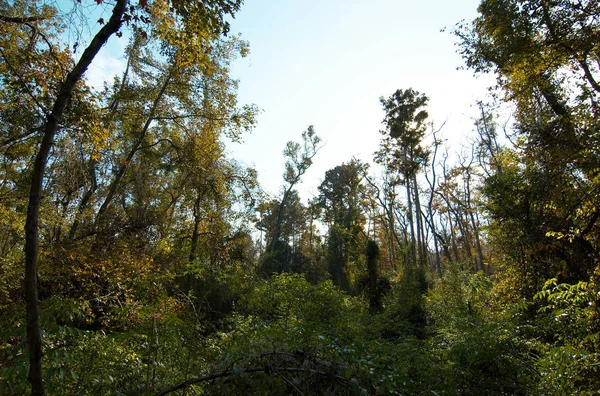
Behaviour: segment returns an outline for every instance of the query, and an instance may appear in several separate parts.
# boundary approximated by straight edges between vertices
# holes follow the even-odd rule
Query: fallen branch
[[[218,378],[227,377],[242,373],[254,373],[261,372],[268,373],[273,372],[281,376],[280,372],[301,373],[330,377],[341,382],[350,384],[349,380],[343,377],[336,375],[332,372],[328,372],[310,369],[291,367],[281,367],[266,366],[262,367],[256,367],[252,368],[228,370],[200,377],[187,380],[179,384],[175,385],[156,394],[156,396],[162,396],[178,390],[187,388],[198,383],[211,381]]]

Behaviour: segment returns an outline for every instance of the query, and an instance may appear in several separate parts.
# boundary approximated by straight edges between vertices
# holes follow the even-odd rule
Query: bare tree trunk
[[[430,226],[434,239],[434,243],[436,264],[436,270],[441,277],[441,263],[439,250],[438,243],[438,237],[440,237],[436,230],[433,208],[434,197],[436,189],[436,160],[438,149],[440,143],[436,137],[436,132],[434,129],[433,134],[433,144],[434,148],[431,163],[431,181],[425,172],[425,176],[430,188],[430,192],[429,201],[427,207],[428,214]]]
[[[377,200],[380,206],[384,211],[387,218],[388,239],[390,266],[393,270],[396,270],[396,260],[397,256],[396,251],[396,247],[402,246],[401,241],[396,229],[393,204],[394,202],[393,195],[394,197],[394,186],[388,186],[388,188],[384,188],[384,198],[380,198],[380,188],[364,173],[364,178],[371,186],[377,190]],[[390,188],[392,197],[388,198],[388,194],[390,194]]]
[[[473,212],[471,210],[470,216],[474,234],[475,236],[476,247],[477,249],[479,261],[479,269],[485,272],[486,272],[486,269],[484,261],[484,257],[480,240],[479,233],[479,228],[474,216]]]
[[[272,238],[268,246],[268,251],[272,252],[275,251],[276,244],[279,238],[281,231],[281,224],[283,220],[283,213],[285,208],[287,204],[287,201],[294,185],[295,185],[295,182],[290,184],[290,186],[286,190],[278,207],[276,222]]]
[[[460,258],[457,245],[456,239],[456,235],[454,230],[454,226],[452,222],[452,214],[449,210],[448,215],[449,225],[450,229],[450,233],[452,249],[453,252],[455,257],[455,261],[460,261]]]
[[[395,224],[393,212],[393,204],[390,200],[389,207],[387,210],[388,224],[389,245],[391,264],[391,268],[396,269],[396,261],[397,257],[395,244],[400,245],[400,241],[395,228]]]
[[[417,266],[417,260],[415,234],[414,226],[413,209],[411,192],[410,183],[409,179],[407,177],[406,183],[406,187],[408,210],[408,216],[410,231],[410,242],[412,266]]]
[[[78,204],[77,214],[69,232],[69,239],[73,240],[75,238],[81,219],[86,208],[93,195],[97,189],[97,180],[95,168],[97,162],[92,159],[89,164],[89,171],[91,180],[91,184],[90,188],[86,191],[79,205]]]
[[[473,228],[473,232],[475,239],[475,244],[477,249],[478,255],[478,266],[477,270],[481,270],[485,272],[484,256],[483,255],[481,244],[479,236],[479,228],[477,222],[475,221],[474,210],[472,206],[470,183],[471,179],[471,163],[468,166],[464,168],[466,173],[466,183],[465,187],[466,203],[466,209],[471,222]]]
[[[444,255],[448,261],[452,261],[452,257],[450,249],[451,247],[451,237],[444,224],[440,223],[440,228],[436,234],[439,240]],[[441,215],[439,220],[442,220]]]
[[[414,200],[416,220],[416,228],[418,244],[418,260],[421,267],[425,266],[427,258],[427,248],[425,240],[424,231],[424,227],[421,207],[420,202],[419,191],[417,182],[415,174],[412,178],[413,186]]]
[[[463,221],[462,217],[458,211],[452,211],[455,215],[455,219],[460,231],[461,235],[463,239],[463,248],[466,254],[466,259],[474,264],[475,271],[478,267],[477,259],[474,259],[471,249],[472,246],[471,241],[471,235],[469,234],[468,223],[469,223],[468,218]],[[466,213],[465,216],[469,216]]]

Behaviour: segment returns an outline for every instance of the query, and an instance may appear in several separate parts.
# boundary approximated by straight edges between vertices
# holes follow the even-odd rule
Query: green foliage
[[[103,331],[88,331],[69,325],[59,325],[52,319],[78,319],[70,316],[82,314],[73,302],[58,302],[54,304],[55,314],[50,316],[48,307],[44,312],[44,351],[46,358],[44,378],[49,393],[67,395],[124,394],[153,393],[165,384],[184,379],[188,371],[204,368],[201,357],[203,345],[197,343],[198,332],[193,325],[186,323],[168,311],[167,303],[160,307],[145,307],[140,314],[141,318],[134,330],[127,332],[107,333]],[[4,325],[1,335],[3,342],[0,354],[3,361],[11,364],[0,372],[0,385],[4,390],[3,394],[24,394],[28,386],[26,356],[24,352],[24,327],[19,322]],[[65,312],[57,311],[61,306]]]
[[[600,374],[600,317],[597,310],[598,297],[597,292],[597,285],[593,277],[591,282],[580,282],[573,284],[558,283],[556,279],[551,279],[546,282],[543,289],[534,297],[542,304],[538,311],[542,316],[539,321],[541,329],[549,343],[539,345],[543,352],[537,365],[542,377],[541,388],[543,392],[558,394],[594,394],[600,391],[597,379]]]
[[[338,289],[334,287],[330,281],[321,282],[317,285],[312,285],[300,274],[284,274],[272,277],[269,281],[255,289],[240,302],[242,310],[268,321],[286,320],[291,326],[297,321],[308,323],[327,325],[337,320],[349,308],[350,300]]]
[[[380,101],[386,114],[384,120],[387,129],[382,133],[386,136],[382,141],[380,150],[376,155],[376,160],[391,167],[404,175],[406,183],[419,169],[419,165],[426,162],[430,152],[421,144],[426,131],[428,114],[424,109],[429,101],[428,97],[410,88],[405,90],[397,90],[387,99],[381,97]]]
[[[448,267],[443,276],[428,293],[427,300],[428,311],[434,324],[440,324],[444,326],[450,323],[457,317],[474,316],[487,316],[491,314],[492,304],[492,280],[481,271],[474,274],[463,269],[461,263],[447,263]]]
[[[457,394],[530,394],[535,387],[537,375],[532,366],[532,358],[525,343],[517,338],[511,329],[500,323],[484,322],[475,318],[471,318],[463,321],[456,321],[450,328],[440,328],[437,335],[434,339],[434,345],[443,363],[444,388],[455,390]]]
[[[237,37],[221,37],[230,29],[226,18],[239,10],[240,0],[151,0],[128,3],[121,29],[131,28],[131,42],[124,52],[125,71],[99,91],[78,80],[50,145],[41,191],[38,265],[29,274],[29,291],[38,290],[42,336],[44,384],[50,395],[153,394],[178,384],[199,394],[591,394],[600,393],[599,196],[598,166],[600,85],[597,81],[599,8],[596,1],[482,0],[474,23],[457,28],[461,51],[471,69],[495,72],[506,101],[514,105],[515,132],[506,131],[512,147],[500,147],[492,110],[483,107],[471,161],[447,169],[443,161],[443,184],[433,175],[427,216],[421,205],[420,172],[429,167],[427,96],[408,88],[379,99],[385,113],[383,139],[375,160],[386,168],[382,198],[377,183],[367,179],[367,166],[355,159],[326,171],[316,198],[304,205],[295,187],[310,168],[322,142],[311,125],[299,141],[286,144],[282,197],[264,200],[255,173],[228,157],[223,137],[236,141],[256,123],[257,107],[236,102],[237,82],[229,75],[233,60],[248,53],[248,44]],[[22,282],[25,211],[33,164],[50,111],[77,57],[63,41],[66,17],[43,1],[0,1],[0,394],[28,394],[29,385]],[[432,237],[442,245],[446,259],[436,281],[428,272]],[[265,250],[248,229],[252,221],[265,236]],[[76,1],[69,18],[88,15],[86,6]],[[474,248],[478,248],[478,265],[494,275],[472,271]],[[481,175],[482,191],[470,184]]]
[[[592,243],[594,239],[582,232],[591,224],[595,223],[595,215],[588,203],[582,203],[581,192],[586,191],[584,197],[591,195],[593,186],[584,182],[566,168],[549,168],[541,165],[521,150],[504,150],[498,159],[502,169],[486,179],[483,191],[486,197],[486,206],[493,221],[489,228],[492,242],[502,250],[501,266],[507,267],[515,277],[513,281],[521,296],[530,298],[542,288],[546,279],[559,276],[565,281],[586,280],[591,274],[595,265],[595,255]],[[576,182],[579,186],[575,191],[571,188]]]
[[[248,296],[239,307],[238,314],[232,317],[231,330],[220,333],[214,342],[220,364],[211,371],[216,372],[232,367],[238,367],[241,377],[225,379],[217,383],[215,388],[204,387],[207,392],[239,394],[243,393],[284,394],[299,390],[306,394],[365,394],[360,392],[391,394],[417,393],[429,389],[434,389],[439,382],[435,377],[436,366],[432,366],[425,343],[416,340],[412,337],[400,337],[392,341],[381,338],[375,328],[389,320],[389,316],[372,317],[368,314],[367,303],[360,297],[350,297],[327,281],[316,285],[311,285],[300,275],[281,274],[274,276]],[[292,367],[298,369],[308,369],[328,373],[329,378],[300,371],[295,374],[285,372],[255,375],[244,374],[246,368],[266,365],[276,367]],[[339,376],[333,382],[333,376]]]
[[[218,352],[215,362],[220,364],[212,371],[217,371],[232,367],[248,368],[266,364],[330,372],[335,367],[348,382],[341,385],[342,389],[350,385],[350,379],[343,371],[345,347],[356,331],[355,326],[365,308],[361,301],[354,301],[329,282],[313,285],[306,281],[301,274],[283,274],[272,277],[245,297],[238,306],[238,312],[231,318],[230,331],[217,333],[214,350]],[[251,377],[244,375],[242,383],[236,379],[226,380],[218,384],[219,392],[285,393],[290,385],[281,375],[256,375]],[[300,371],[296,374],[284,374],[300,389],[318,393],[318,389],[324,391],[335,385],[331,380]]]
[[[440,362],[444,380],[443,388],[453,390],[458,394],[531,394],[536,387],[537,375],[533,366],[534,359],[530,352],[527,340],[519,336],[517,323],[505,316],[493,312],[492,280],[484,273],[470,274],[463,270],[457,264],[428,292],[427,305],[430,321],[430,331],[435,332],[431,342],[433,352]]]
[[[514,106],[515,122],[514,150],[506,150],[499,156],[500,161],[486,181],[485,193],[489,201],[493,235],[503,254],[509,257],[505,262],[518,277],[515,281],[521,289],[521,296],[531,298],[548,278],[559,277],[563,282],[573,283],[586,280],[592,275],[598,259],[597,222],[598,183],[596,162],[599,137],[596,118],[600,88],[590,64],[597,64],[598,58],[596,34],[600,9],[595,1],[586,1],[576,4],[568,1],[512,0],[503,1],[483,0],[478,8],[479,16],[471,23],[459,26],[455,32],[460,39],[459,46],[468,66],[479,72],[492,70],[496,75],[499,88],[503,90],[507,102]]]
[[[376,242],[372,240],[368,240],[366,250],[367,272],[367,291],[371,310],[375,311],[381,308],[381,298],[385,291],[384,290],[385,286],[379,284],[380,279],[379,272],[379,257],[380,253],[379,248]]]
[[[414,337],[418,339],[424,339],[427,335],[426,327],[427,321],[427,316],[424,304],[424,294],[428,288],[423,269],[407,267],[403,270],[402,276],[397,282],[393,283],[392,287],[383,300],[384,311],[376,315],[373,324],[373,330],[380,337],[386,340],[395,341],[403,340],[408,337]]]
[[[208,266],[196,262],[188,265],[184,275],[178,280],[181,287],[180,297],[185,294],[195,315],[208,320],[207,326],[212,322],[217,322],[231,313],[238,302],[256,287],[259,279],[258,275],[239,263],[231,263],[215,272]]]

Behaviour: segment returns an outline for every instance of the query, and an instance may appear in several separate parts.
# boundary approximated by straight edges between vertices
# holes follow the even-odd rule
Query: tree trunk
[[[189,263],[191,264],[195,261],[197,253],[197,248],[199,236],[200,212],[199,214],[201,199],[200,193],[194,204],[194,208],[193,212],[194,216],[194,225],[190,248]]]
[[[454,227],[452,221],[452,214],[449,210],[448,215],[448,216],[450,231],[450,236],[452,248],[453,253],[454,253],[455,260],[457,263],[460,259],[460,258],[456,241],[456,235],[454,229]]]
[[[126,158],[121,164],[117,173],[111,183],[106,197],[97,213],[95,222],[97,227],[103,221],[105,215],[124,176],[140,146],[143,142],[146,136],[148,130],[155,116],[157,109],[171,79],[172,75],[172,68],[167,75],[156,98],[155,99],[147,119],[138,137],[134,142]]]
[[[424,227],[421,207],[420,202],[419,192],[418,185],[416,179],[416,175],[413,175],[412,181],[413,183],[413,190],[415,203],[416,225],[417,237],[418,241],[419,265],[424,268],[427,258],[427,247],[425,242],[424,231]]]
[[[294,184],[291,184],[285,192],[279,205],[277,215],[276,222],[273,234],[272,239],[269,244],[268,249],[269,252],[274,252],[276,244],[279,238],[281,231],[281,224],[283,220],[283,212],[287,203],[288,197],[292,190]]]
[[[92,183],[89,189],[85,193],[79,205],[78,204],[77,214],[69,232],[69,239],[73,240],[76,236],[79,225],[84,212],[87,206],[93,195],[97,189],[97,180],[95,168],[97,162],[94,160],[90,160],[89,166],[89,170]]]
[[[127,0],[117,0],[110,21],[100,29],[84,52],[79,61],[68,75],[58,94],[51,113],[47,115],[41,144],[34,162],[25,229],[25,277],[24,282],[26,307],[27,344],[29,352],[29,378],[32,388],[32,395],[44,395],[41,361],[42,357],[42,342],[39,318],[39,308],[37,279],[38,251],[39,247],[38,234],[39,213],[45,170],[48,158],[59,123],[71,97],[75,86],[81,79],[83,75],[101,48],[107,41],[111,35],[118,31],[122,23],[122,18],[126,8]]]
[[[484,257],[480,241],[479,234],[479,228],[477,222],[473,213],[471,210],[470,215],[471,221],[473,228],[473,230],[475,237],[476,246],[478,254],[479,262],[479,269],[485,272],[486,272],[485,264],[484,261]]]
[[[408,212],[408,216],[410,231],[410,242],[412,266],[416,266],[417,262],[416,248],[415,244],[415,233],[414,226],[413,209],[411,191],[409,178],[406,178],[406,188],[407,196]]]
[[[97,162],[95,159],[90,159],[89,166],[89,171],[92,183],[90,187],[84,195],[79,205],[76,217],[71,227],[69,234],[69,239],[74,239],[76,236],[77,230],[79,226],[82,215],[88,204],[98,187],[95,166],[96,168]],[[131,59],[133,55],[129,54],[126,67],[121,82],[119,90],[110,106],[110,112],[107,124],[110,124],[113,120],[119,107],[120,99],[120,95],[126,84],[131,66]]]

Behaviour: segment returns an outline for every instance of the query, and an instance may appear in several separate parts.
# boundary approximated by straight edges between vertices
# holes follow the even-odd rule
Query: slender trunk
[[[134,142],[126,158],[121,164],[117,173],[109,186],[109,191],[96,216],[95,224],[98,225],[103,221],[106,213],[123,178],[140,146],[143,142],[146,136],[148,130],[154,118],[159,105],[172,76],[172,68],[167,75],[163,84],[157,96],[154,101],[153,105],[146,121],[138,137]]]
[[[89,172],[92,184],[83,197],[78,207],[77,214],[69,232],[69,238],[74,239],[76,235],[80,222],[81,217],[92,197],[96,191],[98,186],[97,182],[96,171],[97,160],[93,159],[90,159],[89,166]],[[110,106],[110,112],[107,123],[110,125],[114,119],[120,103],[120,95],[124,90],[128,77],[131,66],[132,53],[127,57],[127,64],[121,82],[118,93],[116,93],[113,103]]]
[[[443,252],[444,255],[448,261],[452,261],[452,258],[448,244],[448,237],[444,229],[444,233],[443,237],[442,235],[438,233],[437,236],[439,239]]]
[[[437,232],[435,222],[432,206],[432,202],[433,194],[432,195],[427,208],[428,212],[428,219],[426,216],[426,221],[428,221],[431,232],[433,236],[435,253],[435,263],[436,269],[439,275],[441,275],[441,266],[440,251],[438,241],[438,239],[442,240],[441,235]],[[443,247],[445,245],[442,243]]]
[[[91,178],[92,183],[89,189],[85,193],[79,205],[77,210],[77,214],[69,232],[69,239],[74,240],[81,220],[81,219],[86,208],[93,195],[97,189],[97,180],[95,168],[97,162],[94,160],[90,160],[89,166],[89,170]]]
[[[395,223],[395,219],[393,206],[394,202],[393,196],[395,195],[393,186],[388,187],[392,189],[391,194],[389,189],[384,190],[384,199],[381,199],[379,195],[380,191],[379,187],[369,179],[367,175],[364,175],[364,179],[373,187],[377,190],[377,201],[386,214],[388,226],[388,236],[392,236],[389,239],[389,256],[391,260],[391,268],[396,271],[396,260],[397,256],[396,252],[396,248],[402,246],[401,240],[396,230]],[[392,199],[388,199],[388,195],[392,195]]]
[[[404,244],[405,246],[409,246],[410,242],[409,241],[408,232],[406,228],[404,228],[403,231],[404,240]],[[408,252],[404,251],[403,255],[404,257],[404,262],[410,264],[409,261]]]
[[[468,219],[464,222],[463,220],[458,212],[454,212],[456,217],[456,222],[458,226],[464,242],[463,248],[466,254],[466,259],[474,264],[474,268],[477,269],[478,265],[477,260],[473,256],[471,249],[472,244],[471,243],[471,237],[469,233],[468,226],[466,226],[465,223],[468,225]]]
[[[273,234],[272,239],[269,245],[269,251],[273,252],[275,250],[275,246],[279,238],[281,230],[281,224],[283,220],[283,212],[287,203],[287,201],[295,183],[295,180],[286,190],[283,195],[282,200],[278,208],[277,217],[275,227]]]
[[[435,259],[436,269],[438,273],[438,275],[442,276],[441,267],[441,263],[439,250],[437,238],[434,232],[434,239]]]
[[[196,200],[194,206],[193,215],[194,213],[194,227],[191,242],[189,261],[190,264],[194,262],[196,258],[197,247],[199,238],[199,232],[200,216],[199,209],[200,211],[201,196],[199,195]]]
[[[314,219],[312,210],[311,208],[310,215],[310,221],[309,240],[309,258],[311,266],[312,268],[314,255],[313,252],[313,221]]]
[[[427,259],[427,247],[425,241],[424,231],[424,227],[420,202],[419,192],[418,185],[416,179],[416,175],[413,175],[413,190],[415,202],[416,225],[417,237],[418,241],[419,263],[420,267],[424,267]]]
[[[435,258],[435,264],[436,270],[440,276],[441,274],[441,264],[439,248],[438,239],[443,240],[437,231],[435,226],[433,214],[430,205],[428,208],[428,217],[423,217],[428,226],[431,230],[433,237],[434,242]]]
[[[415,235],[414,225],[413,210],[411,191],[409,178],[407,176],[406,181],[406,187],[408,210],[408,216],[410,231],[410,241],[411,255],[412,265],[416,267],[417,261]]]
[[[479,228],[474,215],[472,211],[471,210],[470,215],[471,221],[475,238],[476,246],[478,254],[479,262],[479,269],[485,272],[486,270],[484,261],[484,257],[483,253],[479,236]]]
[[[475,244],[478,253],[477,266],[476,270],[481,270],[485,272],[485,267],[483,254],[479,236],[479,228],[477,223],[475,220],[474,211],[471,199],[471,191],[470,186],[471,174],[471,170],[470,165],[465,168],[466,174],[466,199],[466,206],[467,215],[470,219],[473,228],[473,232],[475,239]]]
[[[37,278],[38,252],[39,247],[38,234],[39,213],[45,169],[50,151],[53,145],[53,141],[61,119],[75,87],[101,48],[107,41],[111,35],[118,31],[122,23],[122,18],[126,8],[127,0],[117,0],[110,21],[100,29],[84,52],[80,60],[68,75],[58,94],[51,113],[47,115],[41,144],[34,162],[25,229],[25,276],[24,280],[26,307],[27,344],[29,352],[29,378],[32,388],[32,395],[44,395],[44,389],[41,363],[42,357],[42,340],[39,317],[39,308]]]
[[[454,230],[454,226],[452,220],[452,213],[448,211],[448,216],[450,231],[450,236],[452,248],[456,262],[460,261],[460,258],[457,245],[456,239],[456,235]]]
[[[400,246],[400,240],[398,236],[395,228],[395,224],[393,212],[393,203],[391,200],[389,203],[389,207],[387,210],[388,219],[389,235],[394,238],[390,238],[390,255],[392,262],[392,268],[396,271],[396,265],[395,265],[397,257],[396,256],[396,249],[395,242]]]

